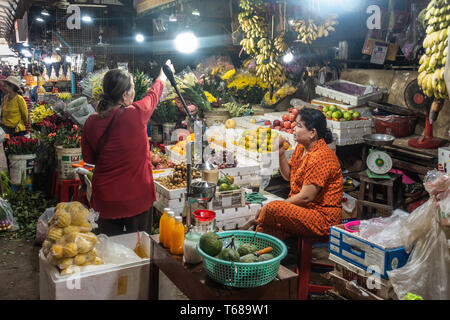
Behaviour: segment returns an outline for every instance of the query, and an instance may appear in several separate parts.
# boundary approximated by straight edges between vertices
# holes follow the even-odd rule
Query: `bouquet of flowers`
[[[191,113],[196,113],[203,118],[204,112],[213,110],[204,91],[202,86],[193,72],[188,68],[177,75],[175,77],[176,82],[181,94],[186,102],[186,103],[190,108]],[[170,86],[170,82],[167,80],[166,86],[170,89],[166,99],[174,100],[179,109],[184,112],[183,106],[180,100],[177,96],[175,90]]]
[[[38,124],[42,122],[46,118],[54,115],[55,113],[54,112],[47,103],[43,102],[44,103],[36,104],[33,108],[31,114],[31,118],[32,124]]]
[[[228,78],[227,73],[231,74],[233,72],[229,71],[223,76],[227,82],[227,87],[230,91],[230,92],[238,102],[245,103],[252,103],[256,104],[260,103],[264,96],[264,94],[268,87],[268,84],[263,82],[259,78],[252,74],[247,72],[237,72]]]
[[[152,79],[147,76],[144,72],[140,72],[138,69],[133,75],[134,79],[135,89],[135,97],[134,101],[138,101],[142,99],[146,96],[148,90],[149,90],[152,80]]]
[[[81,147],[81,129],[76,125],[72,125],[72,127],[67,127],[63,126],[60,130],[48,134],[48,141],[51,145],[56,146],[60,146],[64,148],[77,148]]]
[[[164,100],[166,101],[159,102],[157,107],[154,112],[151,118],[153,120],[156,122],[161,124],[174,122],[178,121],[179,111],[175,102],[175,100]]]
[[[37,152],[38,148],[38,139],[28,138],[21,136],[22,137],[16,136],[18,137],[14,137],[7,141],[6,146],[6,152],[10,155],[19,155],[34,154]]]
[[[106,73],[110,69],[106,68],[105,68],[90,74],[87,77],[80,81],[80,85],[83,89],[82,93],[86,96],[98,100],[103,92],[103,78]]]

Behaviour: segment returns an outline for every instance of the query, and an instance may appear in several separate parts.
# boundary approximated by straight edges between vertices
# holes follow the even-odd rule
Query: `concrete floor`
[[[0,300],[39,300],[39,266],[38,253],[41,247],[34,244],[33,241],[20,240],[9,240],[8,238],[0,237]],[[159,294],[161,300],[188,300],[188,298],[174,286],[172,282],[160,271],[160,290]],[[295,272],[295,249],[288,244],[289,250],[287,257],[281,263]],[[326,247],[313,248],[313,259],[319,262],[327,262],[328,252]],[[312,273],[312,281],[319,284],[329,284],[328,280],[320,274]],[[312,299],[327,299],[327,297],[312,297]]]

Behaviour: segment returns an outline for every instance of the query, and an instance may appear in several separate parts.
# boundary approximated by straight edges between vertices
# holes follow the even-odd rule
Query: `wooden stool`
[[[359,173],[360,182],[358,202],[358,209],[357,218],[360,219],[366,218],[367,215],[363,215],[363,207],[368,207],[369,209],[370,215],[373,215],[373,209],[385,210],[391,213],[395,208],[403,208],[404,204],[403,188],[402,183],[402,176],[397,174],[390,174],[391,178],[389,179],[373,179],[368,177],[366,171],[363,171]],[[385,203],[376,202],[378,194],[376,188],[381,189],[382,199],[385,200]]]
[[[334,267],[333,265],[316,263],[311,262],[312,256],[312,246],[317,243],[328,243],[329,237],[299,237],[298,241],[297,256],[297,266],[296,271],[298,275],[298,300],[307,300],[309,293],[323,294],[327,291],[332,289],[332,286],[327,286],[315,285],[310,283],[311,271],[312,267],[318,267],[321,273],[332,271]]]

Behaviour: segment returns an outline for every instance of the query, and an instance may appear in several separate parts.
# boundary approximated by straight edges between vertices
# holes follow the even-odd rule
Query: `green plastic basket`
[[[251,263],[231,262],[217,259],[207,254],[198,246],[198,251],[203,258],[203,264],[209,277],[217,282],[227,286],[241,288],[249,288],[262,286],[272,281],[277,275],[281,260],[287,255],[287,249],[284,243],[277,238],[264,233],[249,231],[240,231],[235,230],[231,231],[218,232],[219,237],[235,235],[235,241],[242,243],[251,243],[257,246],[258,250],[271,246],[273,249],[272,253],[274,258],[266,261]]]

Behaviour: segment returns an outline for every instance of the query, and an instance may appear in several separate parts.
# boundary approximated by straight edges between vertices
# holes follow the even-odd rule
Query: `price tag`
[[[387,54],[388,49],[388,45],[381,42],[376,42],[373,49],[370,62],[374,64],[384,64],[385,59]]]

